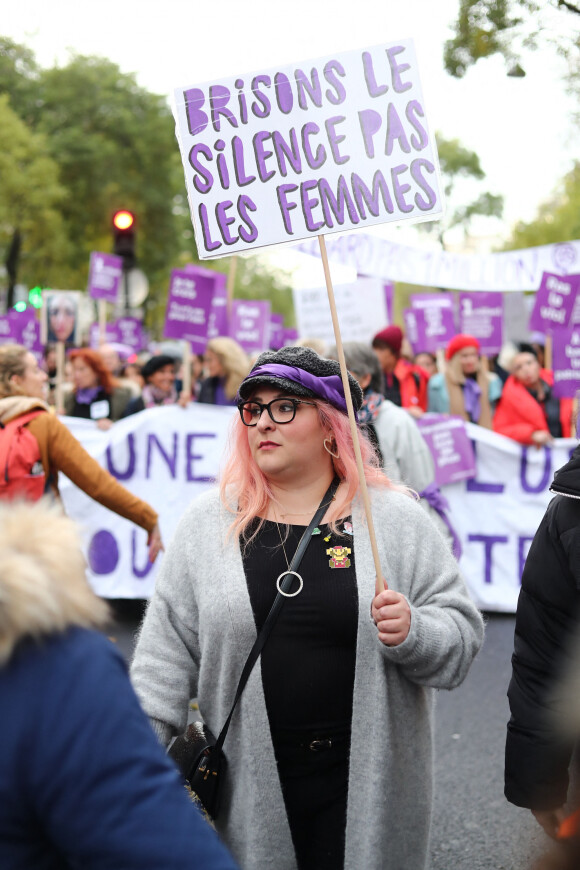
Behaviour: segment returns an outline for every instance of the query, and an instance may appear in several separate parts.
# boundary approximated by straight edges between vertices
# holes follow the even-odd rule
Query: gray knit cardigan
[[[483,621],[470,599],[448,546],[425,512],[408,495],[375,489],[370,494],[382,568],[389,585],[406,596],[411,606],[411,630],[405,642],[390,649],[380,642],[369,612],[374,593],[375,574],[369,535],[361,505],[352,504],[359,607],[346,837],[345,870],[423,870],[427,862],[432,796],[432,722],[434,689],[451,689],[462,682],[483,640]],[[197,697],[202,718],[217,735],[231,707],[239,676],[256,634],[238,540],[227,533],[233,517],[221,504],[215,488],[194,501],[183,516],[165,558],[139,637],[131,677],[142,703],[164,743],[185,728],[190,698]],[[243,870],[295,870],[296,862],[271,740],[259,665],[255,666],[235,714],[225,744],[228,766],[224,805],[216,827]]]

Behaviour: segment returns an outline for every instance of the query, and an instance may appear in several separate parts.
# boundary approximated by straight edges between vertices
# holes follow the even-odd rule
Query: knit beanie
[[[456,334],[450,341],[447,346],[445,353],[445,357],[448,361],[457,353],[463,349],[470,347],[475,348],[479,354],[480,346],[478,339],[473,336],[465,334]]]
[[[382,342],[388,346],[394,354],[398,356],[400,354],[403,338],[403,333],[400,327],[391,324],[379,332],[374,336],[372,344],[374,348],[376,342]]]
[[[174,358],[168,355],[157,355],[150,358],[143,366],[140,373],[145,381],[158,371],[168,365],[170,365],[175,369],[176,362]]]
[[[307,398],[322,398],[345,413],[344,395],[338,361],[322,358],[311,348],[291,346],[285,347],[278,351],[266,351],[259,356],[249,374],[242,383],[238,392],[238,399],[245,401],[249,399],[257,385],[265,384],[281,388],[291,396]],[[282,373],[256,371],[270,366],[285,366],[293,368],[314,376],[313,379],[304,378],[305,384]],[[316,378],[324,379],[338,377],[340,383],[336,380],[334,389],[341,395],[337,403],[322,390],[317,390]],[[352,401],[356,412],[360,409],[363,399],[362,389],[349,372],[348,379]],[[300,379],[300,371],[295,374]]]

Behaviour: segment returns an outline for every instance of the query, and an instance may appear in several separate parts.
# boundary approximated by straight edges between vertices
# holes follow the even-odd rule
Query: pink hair
[[[229,532],[242,537],[247,541],[251,540],[260,528],[261,522],[252,535],[248,535],[248,527],[254,519],[265,515],[270,501],[276,502],[266,477],[256,464],[250,450],[246,428],[237,414],[230,427],[230,451],[220,479],[220,496],[225,507],[236,515]],[[338,459],[333,459],[334,471],[348,485],[339,488],[338,497],[329,510],[327,517],[333,532],[337,534],[336,522],[347,515],[348,508],[359,488],[359,480],[348,416],[326,402],[314,399],[322,427],[331,431],[335,442]],[[392,482],[382,469],[375,449],[364,432],[359,429],[359,435],[366,485],[399,491],[412,496],[412,491],[406,486]],[[237,509],[231,505],[237,501]]]

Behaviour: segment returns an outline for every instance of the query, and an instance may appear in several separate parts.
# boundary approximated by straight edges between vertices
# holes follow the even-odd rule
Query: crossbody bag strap
[[[216,748],[221,749],[225,740],[230,723],[237,704],[253,668],[277,619],[285,600],[286,596],[278,592],[266,619],[249,654],[241,674],[232,707],[225,723],[216,741]],[[288,592],[293,582],[292,572],[296,572],[310,541],[313,532],[322,519],[328,507],[329,503],[333,500],[341,480],[336,476],[323,497],[319,506],[310,523],[303,533],[285,576],[279,585],[283,592]]]

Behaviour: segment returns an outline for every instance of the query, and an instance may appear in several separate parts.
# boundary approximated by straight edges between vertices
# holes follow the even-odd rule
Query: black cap
[[[323,358],[310,348],[290,346],[277,351],[266,351],[259,356],[248,376],[242,383],[238,392],[238,398],[245,401],[249,398],[258,384],[267,384],[274,385],[288,391],[290,395],[306,398],[325,398],[313,390],[282,375],[274,374],[258,374],[252,377],[252,372],[257,368],[270,364],[285,365],[301,369],[317,377],[341,376],[339,363],[334,360]],[[358,383],[349,372],[348,377],[353,405],[356,412],[360,409],[363,399],[363,393]]]
[[[174,358],[168,355],[157,355],[150,358],[143,366],[140,373],[145,381],[156,372],[168,365],[172,366],[175,371],[176,362]]]

